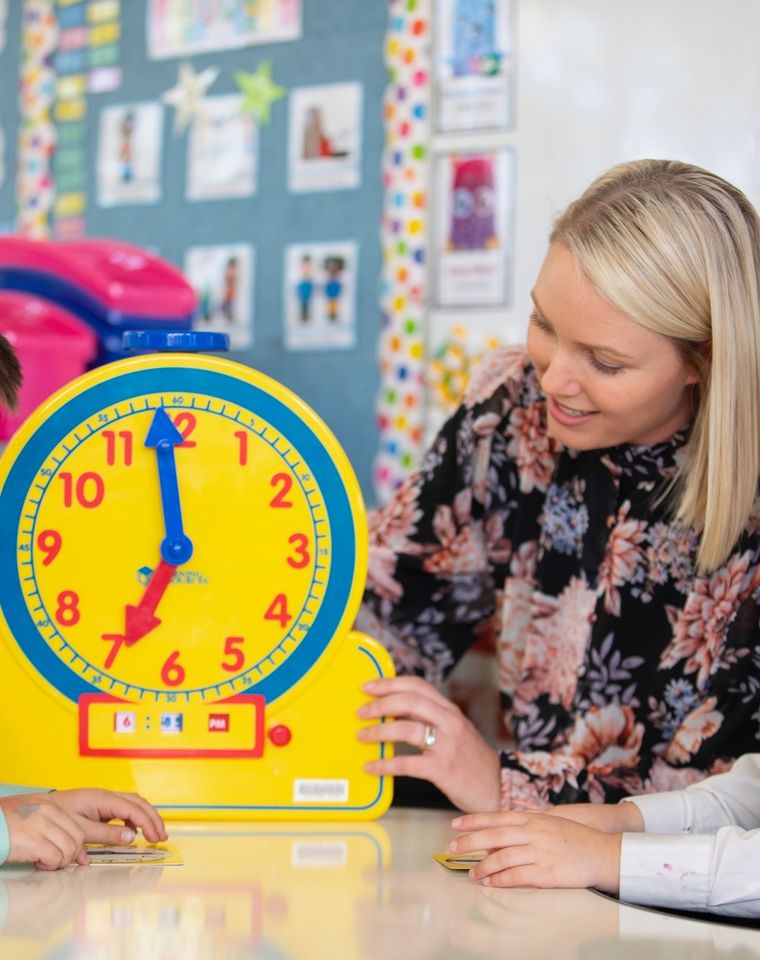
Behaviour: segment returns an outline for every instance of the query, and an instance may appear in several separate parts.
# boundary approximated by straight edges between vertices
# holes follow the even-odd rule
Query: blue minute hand
[[[165,536],[161,544],[161,556],[169,564],[175,566],[187,562],[193,554],[193,543],[184,533],[174,451],[174,447],[182,442],[183,438],[163,408],[159,407],[155,413],[145,441],[145,446],[156,449],[161,498],[165,529]]]

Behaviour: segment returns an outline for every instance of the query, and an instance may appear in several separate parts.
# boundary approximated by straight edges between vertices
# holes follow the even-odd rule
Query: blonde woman
[[[682,787],[726,770],[735,758],[756,748],[760,730],[760,515],[756,502],[760,457],[760,222],[743,193],[711,173],[685,163],[651,160],[619,165],[602,176],[557,220],[535,287],[526,347],[496,351],[473,379],[459,411],[442,429],[420,469],[372,519],[370,577],[359,625],[385,641],[402,676],[372,683],[361,716],[395,718],[363,730],[361,738],[411,744],[422,749],[371,763],[371,772],[428,779],[463,811],[540,808],[583,800],[616,801],[627,796]],[[514,748],[499,754],[436,686],[477,638],[495,629],[504,720],[514,739]]]

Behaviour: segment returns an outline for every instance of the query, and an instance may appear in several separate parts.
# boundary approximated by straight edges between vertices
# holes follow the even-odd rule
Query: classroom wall
[[[302,0],[302,34],[297,40],[152,60],[146,51],[146,0],[105,0],[119,9],[118,61],[123,77],[118,89],[87,95],[84,220],[88,234],[114,236],[155,248],[181,267],[191,245],[246,241],[256,249],[253,290],[254,344],[233,355],[292,387],[324,417],[348,452],[370,504],[386,499],[419,460],[436,427],[456,403],[471,366],[491,343],[522,340],[530,307],[529,292],[541,262],[552,219],[593,177],[613,163],[640,156],[669,156],[701,164],[729,178],[760,203],[760,158],[758,154],[760,5],[753,0],[642,0],[633,6],[597,0],[495,0],[496,16],[509,25],[504,61],[509,103],[508,115],[499,122],[457,130],[442,129],[440,119],[447,52],[441,48],[455,11],[487,7],[482,0]],[[258,191],[250,198],[188,202],[185,193],[188,132],[174,132],[172,107],[164,105],[159,201],[151,204],[103,206],[97,200],[96,173],[100,115],[115,104],[160,99],[175,83],[183,59],[199,73],[212,65],[221,70],[209,93],[233,93],[235,69],[255,70],[264,59],[288,96],[272,104],[271,122],[259,128]],[[501,150],[510,153],[504,185],[507,213],[503,227],[505,286],[502,301],[491,306],[441,305],[435,275],[444,254],[440,229],[440,163],[460,155]],[[289,350],[283,345],[283,254],[288,243],[353,240],[358,246],[356,345],[349,349]],[[355,188],[293,192],[288,187],[288,124],[293,90],[306,85],[354,81],[363,87],[360,182]],[[21,8],[99,6],[104,0],[0,0],[7,41],[0,52],[0,125],[5,138],[4,179],[0,180],[0,229],[11,230],[17,221],[18,76],[21,63]]]
[[[541,264],[553,219],[594,177],[615,163],[642,157],[675,158],[705,166],[739,185],[757,205],[760,200],[760,58],[760,5],[753,0],[642,0],[634,4],[592,0],[453,0],[389,0],[389,58],[391,65],[389,137],[400,158],[398,168],[391,164],[392,196],[386,207],[398,231],[385,243],[392,259],[393,296],[386,301],[389,321],[381,352],[392,360],[383,367],[379,397],[381,423],[376,483],[384,499],[420,457],[442,420],[454,409],[472,366],[492,343],[523,341],[531,306],[530,290]],[[487,305],[476,276],[494,277],[490,251],[472,252],[470,303],[451,304],[440,284],[441,263],[464,266],[452,259],[441,209],[452,206],[451,165],[457,156],[486,155],[505,168],[494,209],[499,222],[496,240],[508,269],[503,292]],[[450,22],[467,18],[481,26],[494,19],[504,93],[502,116],[484,108],[489,80],[475,76],[457,82],[460,104],[470,96],[471,111],[461,111],[459,130],[445,122],[451,59],[458,46]],[[407,175],[429,199],[422,213],[414,207],[415,192],[403,190]],[[416,359],[416,324],[425,329],[420,360]],[[409,252],[399,255],[394,242],[401,238]],[[424,269],[416,260],[423,235]],[[402,205],[392,206],[397,191]]]

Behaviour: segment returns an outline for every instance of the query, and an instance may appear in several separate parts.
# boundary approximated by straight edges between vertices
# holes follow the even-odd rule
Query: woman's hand
[[[358,709],[358,716],[363,719],[394,718],[363,728],[358,738],[365,742],[383,742],[404,743],[420,748],[420,753],[369,762],[364,769],[371,774],[413,777],[429,781],[444,793],[454,805],[465,811],[498,810],[500,800],[500,760],[497,751],[490,747],[461,710],[433,686],[420,678],[406,676],[373,680],[364,685],[363,690],[375,698]],[[426,734],[433,743],[425,745]]]
[[[150,842],[158,842],[166,839],[167,835],[162,818],[150,803],[137,794],[116,792],[102,789],[73,789],[57,791],[49,795],[53,802],[77,821],[84,833],[85,842],[113,844],[127,844],[134,840],[137,830],[141,830],[146,840]],[[115,819],[123,821],[123,824],[113,824],[108,822]]]
[[[606,892],[618,894],[619,883],[621,834],[605,833],[564,818],[540,813],[503,812],[497,813],[472,814],[454,819],[451,827],[466,833],[449,843],[450,851],[458,855],[486,850],[487,856],[470,870],[470,877],[486,885],[496,887],[595,887]]]

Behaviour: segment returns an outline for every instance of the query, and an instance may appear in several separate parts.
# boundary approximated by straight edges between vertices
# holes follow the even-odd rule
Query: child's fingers
[[[469,876],[475,881],[482,881],[487,878],[492,878],[498,875],[506,874],[519,868],[530,866],[534,863],[534,856],[529,846],[525,845],[506,847],[498,850],[473,866],[469,872]]]
[[[449,848],[452,853],[469,853],[480,850],[490,850],[527,843],[526,833],[524,825],[509,827],[501,826],[488,829],[483,829],[457,837],[449,843]]]
[[[65,866],[73,861],[81,849],[81,845],[65,830],[55,823],[48,823],[46,827],[44,834],[39,837],[35,844],[35,863],[43,869],[54,870]]]
[[[105,823],[93,821],[88,821],[86,827],[86,838],[88,842],[118,845],[125,845],[131,843],[135,838],[136,832],[133,828],[118,824]]]
[[[469,832],[484,829],[503,826],[524,826],[528,821],[529,815],[522,812],[497,811],[495,812],[474,813],[457,816],[451,822],[452,828],[458,831]]]
[[[112,810],[111,817],[122,819],[136,829],[142,830],[144,836],[151,842],[156,842],[167,838],[166,830],[161,816],[151,804],[138,794],[115,794],[109,799]]]

